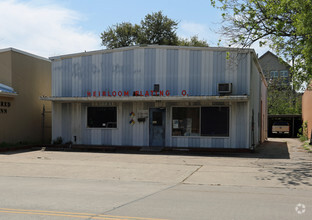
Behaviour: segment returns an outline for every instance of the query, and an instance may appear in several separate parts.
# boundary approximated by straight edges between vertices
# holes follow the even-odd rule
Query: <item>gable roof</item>
[[[289,64],[281,58],[276,55],[270,51],[267,51],[267,52],[263,54],[263,55],[258,58],[259,60],[259,61],[265,57],[269,55],[271,55],[275,57],[275,58],[279,60],[279,62],[285,65],[286,65],[287,68],[289,68],[292,66]]]

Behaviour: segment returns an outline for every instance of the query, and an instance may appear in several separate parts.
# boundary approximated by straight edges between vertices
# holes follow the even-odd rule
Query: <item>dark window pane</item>
[[[152,119],[153,121],[153,125],[156,126],[162,126],[162,112],[153,112],[153,117],[152,115],[153,119]]]
[[[117,126],[117,108],[115,107],[88,107],[87,114],[87,125],[88,127],[99,128],[116,128]]]
[[[201,135],[204,136],[229,136],[229,107],[202,107],[201,110]]]
[[[190,108],[186,107],[175,107],[173,108],[172,109],[172,135],[175,136],[199,136],[199,108],[197,107]]]

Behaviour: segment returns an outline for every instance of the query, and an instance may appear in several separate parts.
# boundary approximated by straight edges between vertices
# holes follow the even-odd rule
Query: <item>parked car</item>
[[[289,134],[290,130],[290,127],[288,122],[274,122],[272,128],[272,133],[275,134]]]

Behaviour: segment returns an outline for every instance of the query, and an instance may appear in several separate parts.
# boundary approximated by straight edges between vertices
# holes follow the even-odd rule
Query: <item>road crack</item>
[[[198,171],[200,170],[198,169],[200,169],[204,166],[202,165],[197,165],[200,166],[189,175],[184,179],[180,182],[183,183],[188,179],[194,174]]]

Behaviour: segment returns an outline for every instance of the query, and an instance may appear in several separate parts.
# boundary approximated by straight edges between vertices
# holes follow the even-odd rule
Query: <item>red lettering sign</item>
[[[125,96],[129,96],[130,92],[128,91],[120,91],[122,90],[116,91],[111,91],[107,90],[109,91],[91,91],[93,92],[87,91],[87,97],[92,97],[90,96],[97,97],[106,97],[104,96],[113,97],[119,96],[120,97]],[[165,90],[155,91],[152,90],[148,91],[149,90],[144,91],[140,90],[141,91],[134,91],[133,94],[135,96],[146,96],[144,97],[153,96],[170,96],[170,90],[163,91]],[[187,92],[186,90],[182,90],[181,95],[184,96],[188,96]]]

